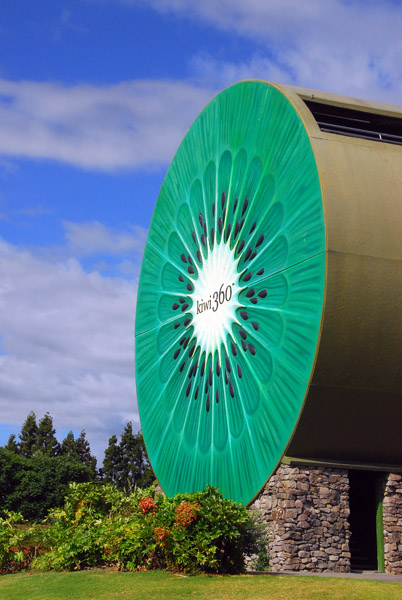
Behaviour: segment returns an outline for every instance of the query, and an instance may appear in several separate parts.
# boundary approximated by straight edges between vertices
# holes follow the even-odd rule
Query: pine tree
[[[141,487],[146,487],[151,484],[155,477],[147,455],[143,438],[141,431],[136,434],[133,433],[132,423],[128,422],[125,427],[121,437],[120,444],[117,443],[117,438],[114,434],[109,440],[109,446],[105,452],[105,456],[102,473],[106,482],[111,482],[128,493],[136,486]]]
[[[91,454],[90,445],[86,438],[86,433],[83,429],[76,440],[72,431],[70,431],[62,442],[60,451],[62,455],[67,456],[82,463],[84,465],[91,471],[93,479],[97,478],[96,462],[97,464],[96,458]]]
[[[75,441],[76,452],[78,459],[81,463],[89,468],[93,474],[94,478],[96,477],[96,467],[97,461],[95,457],[91,453],[90,447],[89,443],[86,438],[86,434],[85,430],[82,430],[79,436]]]
[[[47,412],[40,421],[37,431],[37,440],[35,446],[35,450],[38,450],[47,456],[57,456],[60,452],[60,445],[55,436],[55,430],[53,427],[53,420],[49,413]]]
[[[76,443],[73,432],[70,430],[62,442],[60,452],[63,455],[68,456],[72,458],[77,459],[77,454]]]
[[[135,484],[134,476],[136,472],[139,459],[138,455],[139,451],[132,428],[132,423],[128,422],[124,428],[120,443],[120,462],[118,466],[118,471],[119,477],[118,486],[125,489],[128,494],[131,491]]]
[[[15,434],[11,434],[5,447],[7,450],[13,452],[17,454],[19,453],[19,447],[16,441],[16,437]]]
[[[37,443],[37,433],[38,427],[36,421],[36,415],[32,410],[27,417],[22,427],[21,431],[19,435],[20,442],[19,443],[20,454],[27,458],[31,458],[35,451]]]
[[[105,451],[102,473],[104,481],[107,483],[111,483],[118,484],[119,477],[118,474],[118,466],[121,461],[120,456],[120,447],[117,443],[117,435],[112,435],[109,439],[108,447]]]

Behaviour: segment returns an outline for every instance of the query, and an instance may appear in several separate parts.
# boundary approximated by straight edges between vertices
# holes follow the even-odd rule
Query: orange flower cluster
[[[171,535],[171,531],[165,527],[163,526],[159,526],[161,527],[156,527],[154,530],[154,536],[155,540],[159,542],[159,543],[163,541],[163,540]]]
[[[176,508],[175,525],[180,526],[187,527],[194,521],[197,519],[197,513],[200,508],[199,504],[195,503],[191,503],[184,501]]]
[[[138,504],[139,509],[145,514],[155,514],[157,510],[157,506],[153,498],[149,497],[145,497],[140,500]]]

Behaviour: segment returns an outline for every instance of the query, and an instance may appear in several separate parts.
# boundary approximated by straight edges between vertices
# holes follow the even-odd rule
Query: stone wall
[[[350,572],[349,538],[350,534],[348,518],[349,514],[349,486],[347,470],[315,467],[293,467],[281,465],[275,474],[269,481],[250,508],[257,510],[261,518],[267,525],[269,568],[273,571],[300,570]]]
[[[399,474],[389,474],[386,479],[385,485],[383,505],[384,550],[385,568],[386,572],[396,574],[402,574],[402,476]]]

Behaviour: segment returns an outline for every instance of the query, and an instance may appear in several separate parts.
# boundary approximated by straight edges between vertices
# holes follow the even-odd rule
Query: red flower
[[[157,506],[153,498],[149,497],[145,497],[140,500],[138,504],[139,509],[145,514],[155,514],[157,509]]]
[[[176,526],[181,526],[186,527],[190,525],[194,521],[197,519],[197,514],[200,507],[196,502],[191,503],[184,501],[176,508],[176,515],[175,522]]]

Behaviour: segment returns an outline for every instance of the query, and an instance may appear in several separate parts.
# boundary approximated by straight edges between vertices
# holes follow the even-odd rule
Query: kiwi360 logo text
[[[205,301],[202,298],[199,302],[197,299],[197,314],[201,314],[203,312],[207,310],[211,310],[215,313],[218,309],[224,302],[229,302],[232,297],[234,283],[225,287],[224,283],[220,286],[219,290],[210,295],[209,299]]]

